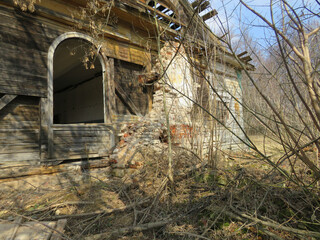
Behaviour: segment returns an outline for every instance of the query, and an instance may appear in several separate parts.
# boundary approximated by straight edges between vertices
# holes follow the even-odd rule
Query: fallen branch
[[[276,223],[268,221],[261,220],[255,217],[250,216],[244,213],[242,213],[236,209],[234,207],[230,206],[231,210],[235,213],[233,213],[229,211],[225,211],[225,214],[231,217],[238,219],[247,219],[252,221],[256,223],[276,229],[284,231],[289,232],[300,235],[311,237],[320,238],[320,233],[311,231],[297,229],[295,228],[282,226],[280,223]]]
[[[86,237],[85,239],[87,240],[106,239],[111,236],[113,237],[119,235],[127,234],[133,232],[137,232],[149,230],[155,228],[163,227],[164,226],[172,221],[172,219],[168,219],[163,221],[147,223],[148,224],[143,224],[136,226],[126,227],[115,230],[116,231],[102,233]]]
[[[54,204],[50,206],[40,209],[32,210],[34,211],[29,211],[29,214],[33,214],[32,215],[42,212],[50,210],[55,208],[59,208],[64,207],[70,205],[81,205],[94,204],[94,202],[87,202],[81,201],[83,202],[67,202]],[[26,207],[29,208],[33,206],[31,206]]]
[[[284,239],[272,232],[271,232],[268,230],[262,227],[259,227],[257,228],[265,234],[269,236],[273,239],[278,240],[284,240]]]
[[[147,200],[144,200],[138,203],[135,203],[124,207],[107,210],[92,212],[79,214],[63,215],[59,215],[46,218],[40,220],[50,221],[59,220],[57,219],[75,218],[86,217],[90,217],[98,215],[108,215],[113,213],[122,212],[130,209],[143,204],[149,202],[148,198]]]
[[[196,239],[203,239],[210,240],[210,239],[201,235],[196,234],[187,232],[167,232],[170,234],[185,235],[187,235],[195,238]]]

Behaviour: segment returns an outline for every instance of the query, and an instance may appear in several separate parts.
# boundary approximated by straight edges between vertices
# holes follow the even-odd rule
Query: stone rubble
[[[127,123],[122,126],[118,135],[120,139],[119,143],[110,156],[110,162],[113,169],[113,175],[119,177],[123,177],[126,173],[130,173],[135,172],[131,170],[142,168],[143,164],[143,154],[140,150],[144,147],[152,147],[153,151],[161,152],[167,146],[161,140],[163,135],[166,131],[164,125],[158,122],[153,122],[149,119],[143,116],[140,121],[136,123]]]

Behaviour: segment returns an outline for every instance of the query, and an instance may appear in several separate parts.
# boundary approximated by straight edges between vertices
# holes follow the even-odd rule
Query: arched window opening
[[[54,113],[53,124],[89,123],[104,123],[103,82],[103,69],[96,49],[93,44],[85,40],[78,38],[70,38],[61,42],[56,49],[54,53],[53,64],[53,115]]]

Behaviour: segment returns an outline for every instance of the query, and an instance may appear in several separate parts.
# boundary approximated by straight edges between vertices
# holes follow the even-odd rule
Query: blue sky
[[[237,42],[241,37],[241,31],[247,31],[253,41],[254,41],[263,47],[267,47],[268,44],[264,40],[268,40],[272,42],[271,32],[266,28],[264,23],[256,16],[248,10],[243,6],[241,4],[239,0],[210,0],[211,6],[211,10],[215,8],[218,12],[218,16],[211,19],[206,22],[213,30],[218,36],[223,35],[221,31],[221,27],[220,21],[226,29],[229,27],[231,34],[233,42]],[[270,19],[270,0],[244,0],[244,2],[268,19]],[[290,4],[296,8],[303,4],[307,4],[313,11],[319,12],[320,9],[318,5],[315,0],[287,0]],[[280,0],[273,0],[275,16],[280,15],[280,8],[276,5]]]

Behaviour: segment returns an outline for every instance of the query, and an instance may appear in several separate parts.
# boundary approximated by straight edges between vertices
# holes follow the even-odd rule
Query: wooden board
[[[58,159],[68,159],[85,158],[106,156],[114,144],[114,134],[113,129],[111,126],[104,124],[55,124],[52,128],[53,134],[52,147],[53,149],[51,158]],[[47,143],[43,140],[41,150],[41,156],[44,161],[47,156]]]
[[[116,59],[122,60],[144,66],[151,62],[151,54],[147,51],[144,49],[140,47],[133,46],[127,43],[123,43],[112,40],[105,42],[104,47],[106,50],[106,55],[112,57]]]

